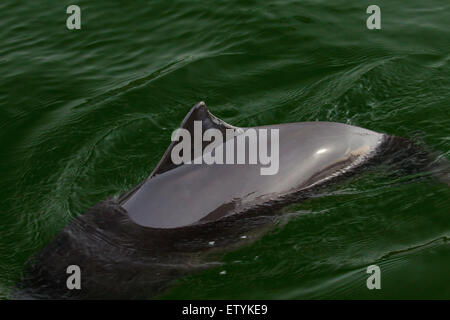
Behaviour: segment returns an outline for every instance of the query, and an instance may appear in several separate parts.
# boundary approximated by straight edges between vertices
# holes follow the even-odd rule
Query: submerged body
[[[277,209],[287,204],[307,198],[317,190],[368,165],[384,161],[405,165],[405,160],[416,170],[427,166],[426,156],[413,144],[402,138],[394,138],[365,129],[340,123],[320,122],[307,122],[258,127],[265,129],[275,128],[279,129],[279,171],[274,175],[261,175],[258,165],[187,164],[177,165],[172,162],[170,156],[175,143],[172,143],[155,169],[146,180],[118,199],[109,199],[98,204],[69,224],[31,263],[18,291],[17,297],[66,298],[148,298],[162,291],[178,276],[211,266],[199,257],[200,253],[211,250],[211,246],[223,248],[239,242],[240,236],[271,222]],[[204,129],[215,128],[224,131],[231,126],[211,115],[203,102],[193,107],[181,124],[182,128],[193,131],[193,121],[201,120]],[[66,284],[67,275],[66,270],[69,265],[78,265],[82,271],[83,290],[68,290]]]

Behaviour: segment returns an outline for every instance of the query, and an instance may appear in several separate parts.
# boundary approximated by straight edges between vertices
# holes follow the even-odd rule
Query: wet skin
[[[259,205],[270,199],[274,199],[289,193],[310,187],[324,179],[351,169],[355,165],[370,155],[382,141],[384,135],[365,129],[340,123],[320,122],[303,122],[278,125],[255,127],[255,129],[279,129],[279,171],[274,175],[260,175],[260,164],[184,164],[173,168],[160,174],[152,174],[141,186],[125,199],[121,203],[133,221],[142,226],[162,228],[173,228],[218,219],[224,216],[240,212],[253,205]],[[204,110],[203,116],[198,117],[196,121],[211,117],[203,103],[199,103],[193,108]],[[181,125],[186,127],[188,123],[195,119],[188,119]],[[228,125],[224,123],[219,125],[226,127]],[[165,157],[170,157],[169,152]]]

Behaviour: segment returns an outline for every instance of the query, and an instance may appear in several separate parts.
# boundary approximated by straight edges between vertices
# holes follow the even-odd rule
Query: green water
[[[26,1],[2,0],[0,4],[0,187],[0,297],[7,298],[27,259],[41,249],[74,217],[109,195],[119,195],[144,179],[151,171],[167,147],[172,132],[195,103],[204,100],[215,115],[234,125],[246,126],[318,120],[348,123],[381,132],[412,138],[449,158],[450,5],[448,1],[376,1],[381,8],[381,30],[367,30],[366,23],[368,1],[76,1]],[[222,265],[179,280],[162,298],[256,298],[279,299],[328,298],[450,298],[450,192],[448,186],[427,178],[403,184],[377,169],[334,188],[322,196],[285,208],[280,222],[251,243],[215,257]],[[66,27],[66,6],[77,3],[81,8],[81,30],[69,31]],[[366,267],[373,263],[381,268],[381,290],[367,290]]]

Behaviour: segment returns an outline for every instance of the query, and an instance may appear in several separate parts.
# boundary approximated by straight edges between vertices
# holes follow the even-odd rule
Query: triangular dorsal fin
[[[212,128],[219,129],[225,138],[226,129],[236,129],[238,128],[228,124],[210,113],[206,106],[206,104],[202,101],[193,106],[187,114],[182,122],[181,121],[180,127],[189,131],[192,140],[194,137],[194,121],[202,121],[202,132],[204,132],[208,129]],[[169,146],[158,164],[148,178],[149,179],[156,175],[166,172],[178,166],[171,161],[171,152],[174,146],[178,142],[171,142]],[[191,141],[192,150],[191,155],[192,159],[194,154],[193,149],[194,143]],[[203,142],[203,149],[204,147],[211,142]]]

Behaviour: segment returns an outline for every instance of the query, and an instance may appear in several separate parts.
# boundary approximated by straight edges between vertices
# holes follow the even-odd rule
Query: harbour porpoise
[[[238,164],[194,163],[195,149],[191,150],[190,163],[174,163],[172,153],[178,142],[173,141],[149,177],[119,198],[110,197],[94,206],[68,224],[44,249],[27,263],[23,276],[13,294],[14,298],[73,299],[121,298],[128,299],[155,297],[181,276],[216,265],[201,257],[212,250],[231,248],[240,242],[243,235],[260,229],[274,221],[278,209],[314,195],[318,190],[376,164],[383,163],[391,164],[406,173],[424,170],[433,162],[430,154],[408,139],[388,135],[346,124],[329,122],[301,122],[257,127],[253,129],[277,130],[277,151],[278,157],[276,174],[261,174],[262,165],[243,163]],[[245,135],[249,128],[238,128],[228,124],[211,114],[201,101],[190,110],[179,127],[195,135],[195,122],[200,123],[202,131],[216,129],[225,135],[228,129],[237,134],[215,147],[226,149],[224,144],[238,140],[239,135]],[[69,289],[67,268],[72,265],[80,267],[81,288]],[[203,140],[201,147],[203,152],[208,144]],[[251,145],[246,143],[245,150],[250,152]],[[268,136],[268,146],[274,137]]]

